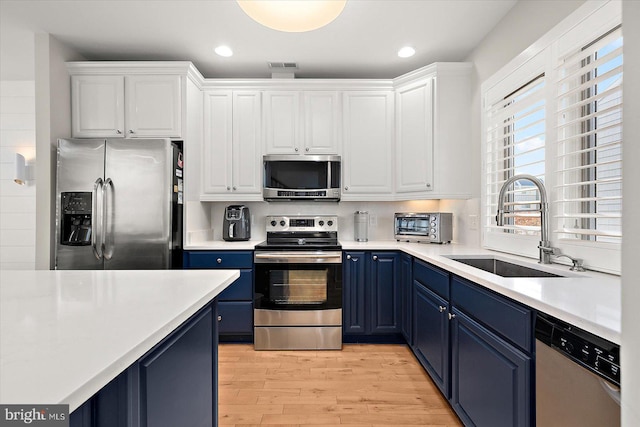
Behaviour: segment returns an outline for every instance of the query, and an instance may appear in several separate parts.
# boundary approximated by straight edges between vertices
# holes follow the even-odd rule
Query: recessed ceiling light
[[[415,53],[415,49],[411,47],[407,46],[403,47],[398,51],[398,56],[402,58],[405,58],[413,56]]]
[[[224,46],[219,46],[214,49],[215,53],[220,56],[225,57],[230,57],[234,54],[231,48],[223,45]]]

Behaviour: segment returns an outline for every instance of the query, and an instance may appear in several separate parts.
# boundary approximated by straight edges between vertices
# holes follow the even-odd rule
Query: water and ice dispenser
[[[79,246],[91,245],[92,227],[92,192],[64,192],[60,194],[61,200],[61,204],[60,237],[62,245]]]

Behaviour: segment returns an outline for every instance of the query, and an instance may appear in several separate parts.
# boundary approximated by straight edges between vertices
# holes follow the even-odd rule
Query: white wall
[[[0,270],[19,269],[35,269],[35,235],[36,193],[35,182],[31,181],[21,187],[13,182],[15,153],[19,153],[26,157],[27,163],[35,158],[35,85],[33,81],[1,81],[0,86]]]
[[[472,73],[472,120],[471,124],[472,144],[472,158],[478,160],[472,164],[470,176],[477,177],[477,185],[474,190],[476,198],[466,202],[465,207],[458,204],[457,208],[462,210],[461,215],[467,218],[470,213],[480,215],[480,191],[482,166],[480,161],[481,157],[481,99],[480,92],[482,83],[532,44],[543,35],[583,4],[585,0],[538,0],[536,1],[519,1],[492,30],[465,60],[474,64],[474,69]],[[481,223],[477,230],[467,229],[469,241],[480,246]]]
[[[623,1],[624,70],[624,83],[623,87],[624,107],[623,117],[624,133],[623,177],[625,184],[623,188],[623,232],[622,253],[622,336],[621,355],[622,365],[621,369],[622,383],[622,427],[640,426],[640,367],[637,362],[640,358],[640,291],[638,276],[638,255],[640,251],[640,193],[636,185],[640,182],[640,170],[637,166],[640,161],[640,108],[640,80],[638,72],[640,66],[640,1]]]
[[[35,36],[35,82],[36,104],[36,180],[38,184],[36,188],[36,269],[47,269],[52,268],[54,252],[52,248],[55,237],[55,200],[56,145],[58,138],[71,136],[71,110],[70,77],[66,69],[65,62],[85,59],[49,34],[38,32]]]
[[[252,217],[252,240],[261,241],[265,239],[266,215],[338,215],[339,231],[339,239],[345,241],[354,239],[354,212],[358,210],[368,211],[370,215],[370,222],[374,222],[369,228],[369,240],[393,240],[393,218],[395,212],[420,212],[439,211],[439,200],[429,201],[383,202],[255,202],[244,203],[249,207]],[[211,225],[214,231],[214,240],[222,240],[222,226],[224,214],[224,210],[227,205],[240,203],[217,203],[210,203],[211,215]]]

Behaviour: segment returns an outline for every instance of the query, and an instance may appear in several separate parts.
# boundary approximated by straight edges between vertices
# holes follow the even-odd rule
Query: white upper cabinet
[[[392,91],[347,91],[343,93],[344,106],[343,137],[344,141],[342,169],[343,185],[342,200],[391,200],[393,185],[392,169],[393,165],[393,133],[394,99]]]
[[[263,113],[264,121],[265,154],[339,154],[340,108],[338,91],[264,91]]]
[[[128,137],[180,137],[182,133],[182,93],[181,76],[163,75],[157,75],[139,76],[125,76],[125,97],[126,101],[125,116],[126,133]]]
[[[473,197],[475,183],[470,179],[472,167],[471,124],[471,85],[470,81],[471,65],[467,63],[437,63],[398,78],[396,84],[396,171],[395,200],[466,198]]]
[[[262,171],[260,103],[260,92],[254,91],[213,90],[205,93],[205,122],[204,145],[202,163],[202,193],[200,199],[204,201],[229,201],[240,200],[245,201],[262,200]]]
[[[184,72],[180,74],[172,68],[168,72],[160,65],[154,70],[143,69],[151,73],[146,74],[133,65],[129,66],[118,63],[104,64],[87,62],[89,63],[69,63],[68,68],[71,74],[72,118],[72,136],[80,138],[105,137],[119,137],[136,138],[160,137],[179,138],[184,137],[183,125],[186,101],[186,81],[187,69],[183,65]]]
[[[300,152],[302,143],[300,136],[300,103],[299,92],[295,91],[265,91],[263,104],[264,112],[264,133],[266,148],[266,154],[294,154]]]
[[[432,78],[426,78],[419,81],[410,83],[396,89],[396,193],[432,191],[433,187],[433,141]]]
[[[124,105],[124,76],[72,76],[71,80],[72,84],[72,136],[81,138],[104,137],[123,137],[125,128]]]
[[[303,108],[304,124],[303,128],[304,142],[304,150],[305,154],[340,154],[340,149],[341,109],[339,93],[335,91],[307,91],[303,93]]]

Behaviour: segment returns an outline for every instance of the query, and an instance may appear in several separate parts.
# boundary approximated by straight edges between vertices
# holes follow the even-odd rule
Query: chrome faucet
[[[504,226],[504,213],[540,212],[541,218],[541,240],[539,244],[539,263],[544,264],[551,264],[551,256],[554,252],[554,248],[550,246],[549,238],[548,211],[548,203],[546,190],[543,183],[537,178],[531,175],[525,174],[515,175],[510,178],[503,184],[498,197],[498,208],[496,218],[497,226]],[[538,188],[540,195],[540,209],[511,211],[506,211],[504,207],[505,200],[505,195],[508,187],[515,182],[521,180],[527,180],[531,182]]]

